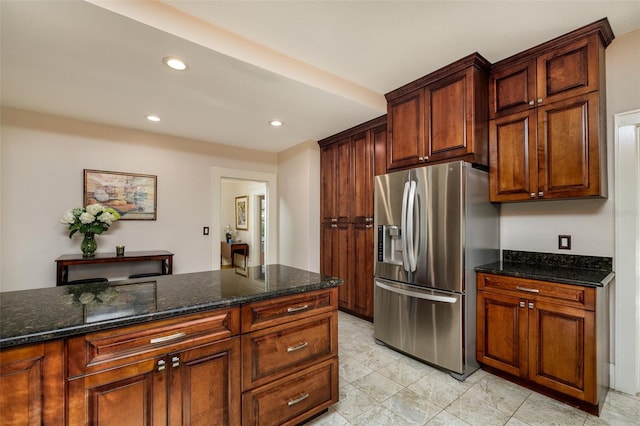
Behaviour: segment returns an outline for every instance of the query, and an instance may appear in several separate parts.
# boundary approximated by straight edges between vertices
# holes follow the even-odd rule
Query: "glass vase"
[[[83,257],[93,257],[97,249],[97,245],[94,232],[85,232],[83,240],[81,244],[81,250],[83,254]]]

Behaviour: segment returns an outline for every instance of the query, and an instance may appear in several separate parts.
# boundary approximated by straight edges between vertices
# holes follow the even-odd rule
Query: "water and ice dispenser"
[[[397,265],[402,265],[403,263],[402,244],[401,227],[396,225],[378,225],[378,235],[377,260],[380,262]]]

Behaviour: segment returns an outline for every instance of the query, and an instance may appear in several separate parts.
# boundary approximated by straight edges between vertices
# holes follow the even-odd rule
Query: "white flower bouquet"
[[[66,212],[60,221],[64,224],[68,224],[69,228],[69,239],[78,231],[83,234],[89,233],[100,234],[108,230],[112,223],[120,219],[120,215],[115,209],[108,207],[106,208],[100,204],[92,204],[82,208],[74,208]]]

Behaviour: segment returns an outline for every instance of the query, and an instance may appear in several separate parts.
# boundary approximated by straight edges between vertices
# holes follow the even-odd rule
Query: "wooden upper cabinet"
[[[397,169],[414,165],[424,161],[425,152],[424,137],[424,90],[418,90],[388,102],[388,109],[387,165],[387,170]]]
[[[599,90],[604,81],[600,76],[600,70],[604,63],[604,57],[601,57],[600,43],[597,34],[590,36],[548,51],[536,57],[526,58],[522,61],[507,65],[500,63],[495,64],[489,82],[490,118],[494,118],[551,103],[571,97],[581,95]]]
[[[537,127],[536,112],[524,111],[493,120],[490,129],[490,139],[491,143],[490,156],[490,191],[494,199],[497,198],[501,201],[509,201],[527,199],[531,197],[535,198],[538,178],[536,137]]]
[[[537,59],[537,94],[536,105],[541,105],[600,90],[600,67],[604,65],[604,57],[600,57],[599,39],[598,35],[594,34],[588,37],[569,44],[541,55]]]
[[[373,161],[374,149],[370,132],[364,132],[353,137],[352,141],[353,147],[353,167],[352,171],[353,191],[352,222],[357,223],[368,223],[373,221],[373,185],[374,173],[373,169],[374,165]]]
[[[352,153],[351,140],[347,138],[329,146],[321,151],[321,174],[328,177],[321,180],[321,209],[322,221],[335,223],[340,222],[349,222],[351,217],[351,203],[345,202],[345,200],[352,200],[352,184],[351,165]]]
[[[489,90],[490,108],[490,118],[495,118],[504,115],[526,110],[535,106],[536,94],[536,60],[530,60],[522,62],[501,70],[493,71],[490,76]]]
[[[599,106],[600,98],[597,92],[542,106],[538,110],[538,198],[581,197],[607,195],[605,154],[604,150],[606,134],[599,138],[599,119],[600,115]]]
[[[489,63],[479,54],[475,53],[452,64],[387,94],[388,110],[387,170],[397,170],[431,163],[461,159],[486,165],[488,164],[488,115],[486,106],[488,101],[488,91],[487,87]]]
[[[608,21],[604,19],[494,64],[489,79],[490,121],[489,128],[490,170],[490,200],[496,202],[566,198],[607,197],[606,130],[604,110],[605,100],[604,49],[614,39]]]

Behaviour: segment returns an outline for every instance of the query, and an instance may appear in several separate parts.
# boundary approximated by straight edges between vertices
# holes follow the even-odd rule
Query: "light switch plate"
[[[559,235],[558,238],[558,249],[565,250],[571,250],[571,235]]]

